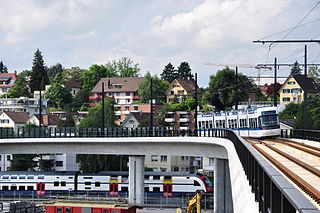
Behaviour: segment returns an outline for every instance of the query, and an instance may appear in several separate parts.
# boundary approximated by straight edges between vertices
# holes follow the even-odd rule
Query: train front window
[[[207,187],[211,187],[212,185],[210,181],[207,177],[204,177],[203,179]]]
[[[270,126],[275,126],[279,125],[278,116],[276,115],[264,115],[266,116],[261,116],[260,118],[261,124],[263,127]]]

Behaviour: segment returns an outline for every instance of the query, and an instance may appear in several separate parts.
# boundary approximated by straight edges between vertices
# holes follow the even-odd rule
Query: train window
[[[34,187],[32,186],[27,186],[27,190],[34,190]]]
[[[59,186],[59,181],[54,181],[54,186]]]
[[[68,179],[73,179],[73,177],[68,177]]]
[[[71,209],[70,208],[66,208],[65,211],[65,213],[71,213]]]
[[[9,179],[9,176],[2,176],[2,179]]]
[[[160,180],[160,176],[153,176],[153,180]]]
[[[25,186],[19,186],[19,190],[22,191],[26,190],[25,189]]]
[[[27,176],[27,179],[34,179],[34,176]]]
[[[85,187],[85,190],[91,190],[91,187]]]
[[[211,121],[209,121],[209,128],[212,129],[213,127],[213,122]]]
[[[18,190],[17,189],[17,186],[11,186],[11,190],[14,191]]]
[[[9,186],[2,186],[2,190],[9,190]]]
[[[62,186],[66,186],[66,181],[61,181],[60,184]]]
[[[38,176],[38,179],[44,179],[44,176]]]
[[[190,177],[186,177],[186,179],[190,179]]]
[[[205,123],[205,121],[202,121],[202,129],[205,129],[206,128]]]
[[[109,213],[109,210],[108,209],[104,209],[103,212],[104,213]]]
[[[17,176],[11,176],[11,179],[17,179]]]
[[[198,124],[198,129],[201,129],[201,121],[199,121]]]
[[[121,191],[124,192],[128,192],[128,187],[121,187]]]
[[[119,213],[119,210],[112,210],[112,213]]]
[[[149,175],[145,175],[144,178],[145,180],[149,180],[150,176]]]
[[[149,187],[144,187],[144,192],[149,192]]]
[[[25,179],[27,177],[25,176],[19,176],[19,179]]]
[[[85,182],[85,185],[91,185],[91,182]]]
[[[63,212],[61,207],[59,207],[55,210],[57,210],[56,213],[62,213]]]
[[[101,185],[101,183],[97,181],[96,183],[95,181],[95,187],[100,187]]]
[[[153,192],[160,192],[160,187],[153,187]]]
[[[164,180],[171,180],[172,178],[172,176],[164,176]]]
[[[83,177],[83,179],[93,179],[93,177]]]
[[[199,182],[195,180],[194,181],[194,186],[200,186]]]

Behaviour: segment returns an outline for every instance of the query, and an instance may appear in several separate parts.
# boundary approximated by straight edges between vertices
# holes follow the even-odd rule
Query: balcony
[[[190,128],[187,126],[180,126],[180,128],[178,129],[183,130],[188,130]]]
[[[185,122],[189,122],[189,118],[180,118],[179,121],[181,123]]]
[[[175,122],[175,118],[165,118],[165,122],[166,122],[170,123]]]

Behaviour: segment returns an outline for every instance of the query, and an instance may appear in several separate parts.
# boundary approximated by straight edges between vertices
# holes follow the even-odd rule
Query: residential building
[[[15,83],[17,79],[17,77],[16,73],[0,73],[0,95],[2,95],[9,91],[13,86]]]
[[[182,111],[178,111],[174,112],[167,112],[165,120],[166,126],[174,129],[183,130],[193,129],[194,127],[194,112]]]
[[[151,105],[149,104],[125,104],[119,105],[121,104],[117,104],[114,106],[115,114],[115,123],[118,125],[122,125],[123,123],[126,119],[128,115],[132,112],[150,113],[151,111]],[[157,115],[157,112],[162,109],[163,109],[163,105],[158,104],[154,104],[153,107],[154,116],[155,115]],[[138,118],[139,120],[140,118],[140,117]],[[138,121],[140,122],[142,120]]]
[[[93,88],[91,92],[92,94],[89,98],[92,102],[91,106],[95,106],[97,102],[97,101],[101,100],[102,90],[102,84],[104,84],[104,94],[106,97],[110,97],[114,99],[116,104],[122,105],[126,105],[131,104],[134,100],[139,100],[138,92],[139,84],[145,79],[142,77],[127,77],[123,78],[101,78],[94,88]]]
[[[290,75],[279,89],[280,100],[280,104],[298,103],[302,103],[304,100],[304,93],[307,92],[308,97],[313,97],[317,95],[320,91],[320,86],[311,78],[307,77],[304,75]]]
[[[25,112],[29,115],[38,114],[39,112],[39,106],[40,100],[37,98],[19,97],[21,98],[1,98],[0,101],[0,112]],[[41,104],[42,102],[42,113],[46,115],[47,109],[47,101],[46,99],[42,99]]]
[[[2,112],[0,115],[0,127],[3,128],[15,128],[24,127],[29,118],[29,115],[25,112]]]
[[[195,82],[193,79],[189,80],[181,79],[175,79],[169,86],[166,92],[167,100],[167,102],[174,100],[175,98],[175,96],[180,104],[183,100],[183,96],[184,97],[192,98],[195,92]],[[200,93],[200,90],[197,91]]]
[[[147,122],[150,123],[150,113],[138,112],[131,112],[126,118],[123,122],[121,126],[121,127],[126,128],[135,128],[140,126],[143,122]]]
[[[65,83],[65,87],[70,89],[71,91],[71,93],[73,97],[80,91],[82,87],[81,87],[80,83],[77,83],[79,82],[72,80],[70,80]]]
[[[0,171],[9,171],[10,169],[11,164],[12,154],[0,154]]]
[[[41,155],[41,157],[37,158],[36,161],[39,161],[39,166],[34,170],[41,171],[61,171],[59,172],[66,171],[79,171],[79,165],[76,161],[76,154],[67,153],[69,154],[58,153],[60,154],[51,154]]]
[[[58,116],[57,115],[45,114],[43,115],[42,116],[42,121],[41,126],[44,127],[52,127],[54,128],[58,126],[60,120]],[[36,125],[39,126],[40,122],[40,115],[38,114],[34,114],[28,119],[27,123],[31,123]]]

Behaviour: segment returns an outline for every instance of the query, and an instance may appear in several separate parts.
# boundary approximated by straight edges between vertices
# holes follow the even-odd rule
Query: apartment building
[[[175,129],[179,130],[184,130],[193,129],[194,127],[194,112],[182,111],[177,111],[175,112],[167,112],[165,120],[166,126]]]
[[[21,98],[1,98],[0,101],[0,112],[24,112],[31,116],[31,115],[40,113],[39,112],[39,106],[40,102],[39,98],[38,98],[19,97]],[[46,98],[41,100],[42,106],[42,114],[46,114],[47,110],[47,102]]]

